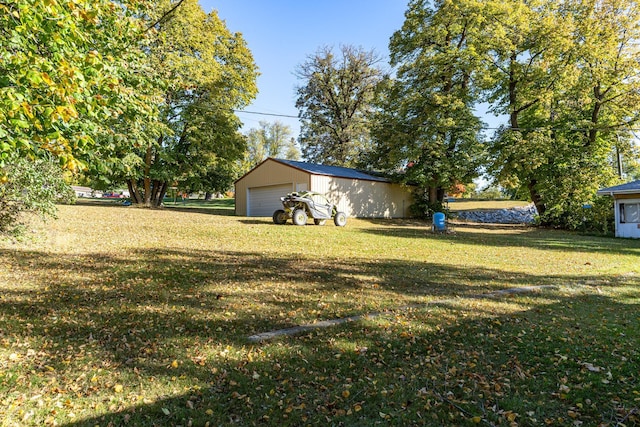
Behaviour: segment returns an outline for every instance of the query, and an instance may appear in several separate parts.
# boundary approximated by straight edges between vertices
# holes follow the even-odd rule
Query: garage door
[[[293,187],[293,184],[283,184],[281,185],[267,186],[250,188],[248,192],[247,209],[247,216],[254,217],[271,217],[276,209],[282,209],[282,204],[280,198],[291,192]]]

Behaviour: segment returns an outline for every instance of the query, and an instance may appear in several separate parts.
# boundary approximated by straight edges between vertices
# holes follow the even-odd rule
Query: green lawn
[[[427,223],[409,220],[349,220],[346,227],[275,225],[268,219],[233,217],[227,210],[199,208],[150,210],[102,204],[60,206],[60,220],[47,224],[43,237],[20,243],[1,242],[0,297],[0,426],[241,425],[484,425],[631,426],[640,422],[640,241],[588,237],[564,232],[515,227],[457,226],[454,235],[431,234]],[[367,313],[379,314],[348,323],[254,344],[247,338],[256,333]],[[538,291],[487,298],[478,297],[501,289],[544,285]]]

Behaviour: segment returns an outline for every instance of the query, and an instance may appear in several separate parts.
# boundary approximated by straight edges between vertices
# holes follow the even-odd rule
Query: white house
[[[410,188],[392,182],[386,178],[354,169],[271,158],[268,158],[235,182],[235,203],[236,215],[252,217],[270,217],[276,209],[282,209],[281,197],[291,192],[300,191],[310,191],[325,194],[329,200],[350,217],[387,218],[401,218],[409,216],[409,206],[414,202]]]
[[[616,237],[636,238],[640,238],[640,180],[602,189],[597,192],[598,195],[608,195],[614,197],[615,206],[614,210],[615,218],[615,233]]]
[[[79,186],[72,186],[72,188],[76,194],[76,197],[80,198],[101,197],[102,193],[101,191],[96,191],[89,187]]]

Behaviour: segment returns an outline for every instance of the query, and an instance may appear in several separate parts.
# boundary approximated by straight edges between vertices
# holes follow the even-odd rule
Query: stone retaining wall
[[[535,222],[537,211],[534,205],[532,204],[527,206],[505,209],[482,211],[460,211],[455,214],[455,217],[460,220],[465,221],[484,223],[509,224],[530,224]]]

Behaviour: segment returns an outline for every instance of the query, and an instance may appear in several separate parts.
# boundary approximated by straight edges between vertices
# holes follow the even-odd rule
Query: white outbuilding
[[[640,238],[640,180],[631,182],[599,190],[596,194],[613,196],[615,204],[614,210],[615,220],[615,233],[616,237],[634,238]]]
[[[384,177],[354,169],[272,158],[268,158],[262,162],[235,182],[235,215],[251,217],[269,217],[278,209],[283,209],[280,198],[291,192],[310,191],[325,194],[329,200],[350,217],[373,218],[401,218],[409,216],[409,207],[413,202],[411,188],[395,183]]]

